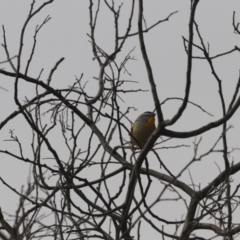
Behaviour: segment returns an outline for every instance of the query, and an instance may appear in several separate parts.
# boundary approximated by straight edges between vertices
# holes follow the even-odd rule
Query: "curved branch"
[[[173,131],[166,129],[164,129],[162,135],[165,136],[177,138],[187,138],[191,137],[196,136],[210,130],[210,129],[215,128],[221,125],[229,120],[240,106],[240,96],[233,106],[228,112],[225,116],[216,121],[208,123],[208,124],[197,129],[192,131],[186,132],[179,132]]]
[[[163,114],[161,108],[160,103],[157,92],[156,87],[156,86],[153,75],[152,70],[148,57],[144,41],[143,34],[142,24],[143,18],[143,1],[141,0],[139,0],[139,9],[138,24],[139,38],[140,46],[142,54],[145,64],[148,75],[148,79],[150,84],[153,98],[158,118],[158,123],[163,122]]]
[[[170,183],[175,186],[177,187],[186,193],[190,196],[193,196],[194,192],[188,185],[183,182],[165,174],[161,173],[151,169],[141,168],[140,171],[140,173],[147,175],[148,174],[160,180],[165,182]],[[128,168],[130,169],[127,165],[126,168]]]
[[[238,164],[235,164],[228,169],[225,170],[220,174],[210,183],[204,188],[200,191],[198,193],[202,200],[210,192],[219,185],[226,180],[226,178],[230,176],[231,175],[235,174],[236,172],[240,171],[240,163],[236,163]]]
[[[195,0],[193,3],[192,7],[191,12],[189,23],[189,35],[188,54],[187,73],[186,79],[186,83],[184,100],[182,104],[175,115],[171,120],[166,120],[165,123],[166,126],[172,125],[180,118],[184,111],[187,105],[190,91],[191,81],[192,63],[192,56],[193,38],[193,29],[195,13],[197,5],[199,1],[200,0]]]
[[[240,225],[236,226],[238,227],[233,228],[229,231],[225,230],[223,230],[217,226],[213,224],[207,223],[196,223],[198,224],[193,224],[193,229],[196,230],[200,229],[211,230],[217,234],[221,236],[226,236],[236,234],[240,232]]]

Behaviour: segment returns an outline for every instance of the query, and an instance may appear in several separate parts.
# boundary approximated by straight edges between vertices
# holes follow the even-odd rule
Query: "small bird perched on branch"
[[[131,129],[131,133],[130,140],[132,144],[137,146],[140,147],[144,147],[144,146],[149,138],[156,128],[155,123],[155,114],[151,112],[147,111],[148,112],[145,112],[138,117],[133,124]]]

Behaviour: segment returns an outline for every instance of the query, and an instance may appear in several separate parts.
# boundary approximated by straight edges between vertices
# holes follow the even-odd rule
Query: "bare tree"
[[[36,26],[31,52],[27,62],[23,64],[24,38],[27,27],[35,16],[55,0],[50,0],[37,7],[33,0],[28,15],[21,30],[19,47],[16,65],[10,57],[7,41],[9,37],[3,25],[3,45],[6,55],[7,63],[11,68],[11,72],[0,68],[0,74],[7,76],[14,80],[14,98],[17,108],[0,123],[1,130],[11,121],[22,116],[32,131],[31,155],[27,156],[24,145],[12,129],[9,140],[17,144],[18,150],[9,151],[0,148],[1,156],[10,156],[16,161],[22,161],[30,170],[26,185],[20,190],[16,189],[0,176],[0,181],[18,197],[18,206],[14,213],[6,213],[4,209],[0,209],[0,239],[39,239],[43,238],[66,239],[140,239],[144,224],[150,226],[151,231],[160,233],[158,239],[230,239],[236,239],[240,231],[239,221],[235,221],[239,204],[239,184],[235,183],[233,178],[240,169],[240,163],[231,163],[231,155],[236,149],[229,150],[228,133],[231,127],[228,122],[239,108],[240,102],[239,92],[240,78],[236,82],[236,87],[228,105],[223,92],[221,79],[214,65],[215,60],[239,51],[240,49],[236,46],[226,52],[211,55],[195,17],[200,0],[191,0],[188,35],[182,39],[187,58],[187,68],[184,98],[170,97],[161,102],[153,72],[144,38],[149,31],[156,27],[159,32],[158,25],[177,17],[177,12],[171,12],[164,18],[147,28],[147,17],[144,13],[144,4],[150,4],[142,0],[131,0],[131,8],[124,34],[120,35],[119,22],[122,6],[118,1],[89,1],[89,41],[92,47],[93,60],[99,64],[99,75],[92,81],[98,81],[98,88],[94,97],[86,90],[83,74],[76,78],[72,86],[60,89],[53,86],[54,75],[64,58],[59,59],[51,69],[47,78],[42,78],[42,70],[37,78],[29,75],[36,47],[38,34],[51,19],[48,15],[40,25]],[[133,108],[121,107],[127,93],[133,97],[144,89],[123,88],[129,83],[125,76],[130,73],[128,63],[136,58],[133,54],[134,48],[129,52],[124,48],[127,41],[133,38],[138,39],[151,91],[148,95],[153,98],[157,121],[156,129],[143,148],[133,148],[125,136],[131,135],[129,127],[132,123],[128,117]],[[179,120],[190,105],[200,108],[204,113],[210,114],[201,106],[189,100],[191,89],[193,62],[197,58],[207,63],[218,86],[219,98],[222,109],[222,116],[194,130],[182,132],[170,130]],[[222,153],[218,156],[224,161],[225,168],[220,170],[207,185],[202,186],[180,180],[181,175],[196,163],[216,153]],[[176,174],[162,161],[160,149],[171,151],[175,148],[185,148],[185,138],[194,138],[193,154],[187,165]],[[103,4],[112,15],[114,26],[114,47],[111,53],[104,50],[95,35]],[[154,211],[155,207],[167,206],[172,202],[185,206],[183,218],[168,219]],[[199,153],[199,147],[202,142],[200,135],[215,128],[221,129],[221,134],[212,146],[204,152]],[[171,118],[166,119],[162,106],[171,99],[182,102]],[[20,97],[20,80],[35,87],[35,93],[32,99]],[[160,165],[159,169],[150,169],[148,161],[151,157],[158,160]],[[239,25],[235,20],[235,11],[232,24],[235,33],[240,34]],[[155,198],[150,194],[153,184],[158,186],[158,194]],[[132,29],[136,13],[138,17],[136,33]],[[56,140],[64,142],[66,149],[63,154],[62,144],[56,144]],[[174,146],[174,139],[179,139],[183,142]],[[199,55],[193,55],[193,50],[198,50]],[[124,59],[119,52],[126,52]],[[210,234],[206,235],[204,230],[208,230]]]

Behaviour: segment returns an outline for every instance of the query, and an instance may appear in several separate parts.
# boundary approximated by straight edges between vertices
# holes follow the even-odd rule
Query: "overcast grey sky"
[[[26,31],[22,59],[22,69],[24,69],[32,47],[34,30],[36,25],[41,24],[48,14],[52,18],[39,33],[35,54],[29,71],[29,75],[36,78],[43,67],[42,79],[46,79],[50,70],[61,57],[65,59],[54,75],[53,84],[56,88],[65,88],[71,85],[75,80],[75,76],[79,76],[83,73],[83,82],[87,82],[86,91],[92,96],[97,92],[98,84],[94,77],[98,77],[98,63],[94,61],[88,35],[89,31],[89,22],[88,1],[72,0],[57,0],[52,4],[46,7],[32,20]],[[190,9],[190,0],[150,0],[144,2],[144,16],[149,26],[161,19],[165,19],[171,12],[178,11],[170,20],[159,25],[144,35],[151,65],[153,70],[159,96],[161,101],[169,97],[184,97],[187,63],[187,57],[183,45],[182,36],[188,38],[188,24]],[[210,53],[213,55],[228,51],[239,45],[240,36],[234,33],[232,22],[233,11],[236,11],[236,20],[240,22],[240,2],[236,0],[227,1],[221,0],[201,0],[197,9],[196,19],[205,42],[210,44]],[[180,120],[170,129],[180,131],[190,131],[221,117],[222,113],[217,84],[206,61],[195,59],[193,63],[192,88],[189,100],[199,105],[214,116],[210,116],[190,104]],[[5,26],[8,47],[11,56],[17,55],[19,46],[20,32],[29,11],[31,0],[0,0],[0,24]],[[126,74],[122,77],[126,80],[136,81],[139,83],[125,83],[124,89],[143,89],[150,90],[146,72],[139,47],[138,36],[130,37],[116,61],[121,62],[126,54],[135,47],[133,54],[137,61],[129,62],[128,69],[132,76]],[[239,52],[214,60],[215,67],[222,81],[224,95],[228,106],[236,86],[239,74],[240,64],[240,57]],[[193,164],[190,168],[195,184],[204,186],[218,174],[219,170],[216,165],[224,170],[224,163],[220,153]],[[24,164],[1,154],[0,163],[0,176],[15,188],[19,190],[21,185],[26,183],[29,170]],[[194,139],[172,140],[171,145],[188,144],[192,146],[187,150],[183,148],[170,151],[162,150],[161,155],[164,162],[175,175],[190,161],[193,155],[192,144]],[[27,152],[31,142],[31,131],[22,117],[18,117],[5,126],[0,132],[1,150],[13,149],[17,151],[16,144],[5,140],[9,138],[9,129],[15,129],[14,133],[18,135]],[[112,17],[104,6],[100,10],[99,20],[97,24],[96,39],[100,47],[108,53],[113,52],[114,26]],[[153,100],[150,92],[136,93],[124,96],[125,100],[121,106],[123,113],[129,107],[135,107],[137,111],[131,111],[128,117],[133,121],[144,111],[152,111],[154,107]],[[0,89],[0,122],[17,109],[13,97],[14,91],[13,87],[14,79],[0,75],[0,86],[8,90],[8,92]],[[0,183],[0,206],[7,212],[14,212],[17,201],[16,195]],[[239,110],[228,124],[235,127],[229,131],[229,147],[239,147],[240,123],[239,125],[240,114]],[[204,134],[199,150],[203,152],[211,147],[221,133],[221,127]],[[179,219],[183,212],[180,205],[171,203],[171,212],[166,208],[156,208],[156,212],[169,219]],[[128,21],[130,1],[117,1],[116,3],[124,2],[120,18],[120,33],[124,33]],[[179,101],[169,101],[162,107],[165,119],[170,118],[176,111],[180,105]],[[35,95],[35,86],[22,82],[19,93],[23,102],[25,97],[29,99]],[[191,185],[189,174],[186,170],[180,179]],[[149,226],[146,224],[142,226],[147,230],[141,232],[142,239],[147,239]],[[158,162],[154,160],[149,163],[152,169],[160,168]],[[0,62],[6,59],[4,49],[0,47]],[[137,13],[135,11],[133,32],[137,31]],[[239,161],[239,154],[237,151],[232,159],[235,163]],[[7,64],[2,64],[1,68],[11,71],[11,67]],[[159,185],[155,184],[149,193],[154,194]],[[155,232],[151,239],[159,239],[159,234]],[[199,40],[195,34],[194,42],[199,43]],[[128,135],[126,131],[123,136],[128,140]],[[0,33],[0,42],[3,43],[3,37]],[[202,54],[194,49],[194,54]],[[56,145],[61,144],[56,137]],[[36,1],[37,6],[43,1]],[[8,169],[14,167],[10,174]],[[130,124],[126,121],[126,125],[130,128]],[[12,62],[16,63],[16,59]]]

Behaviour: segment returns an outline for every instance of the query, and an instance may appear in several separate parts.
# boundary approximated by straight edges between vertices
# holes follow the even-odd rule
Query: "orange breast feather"
[[[155,122],[155,117],[153,116],[151,117],[150,117],[148,121],[145,123],[145,127],[149,128],[153,126]]]

